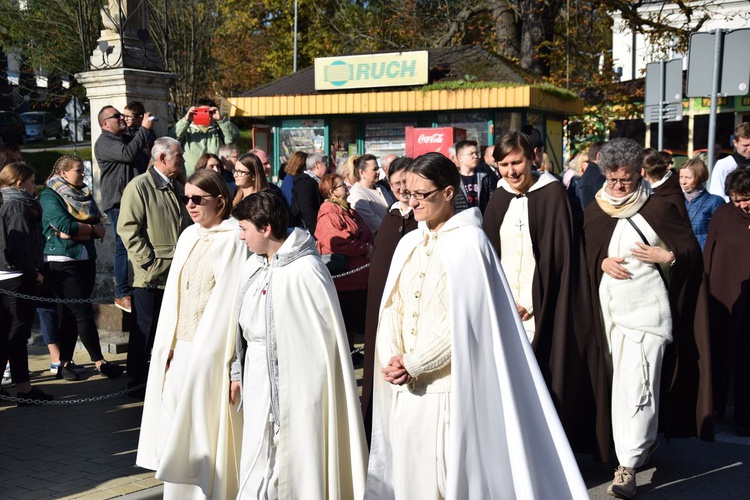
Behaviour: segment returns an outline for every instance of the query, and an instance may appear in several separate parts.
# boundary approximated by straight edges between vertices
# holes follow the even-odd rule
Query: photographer
[[[240,132],[236,125],[232,124],[227,117],[222,118],[221,114],[215,102],[207,98],[203,98],[198,101],[198,106],[193,106],[189,108],[184,118],[180,119],[170,131],[169,136],[175,138],[183,145],[186,173],[187,177],[193,173],[195,165],[200,156],[205,153],[218,154],[219,149],[222,145],[236,143],[240,137]]]

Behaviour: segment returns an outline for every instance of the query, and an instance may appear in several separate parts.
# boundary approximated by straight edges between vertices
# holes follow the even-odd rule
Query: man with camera
[[[147,146],[152,133],[153,121],[150,114],[144,111],[141,124],[133,137],[126,140],[124,136],[128,128],[125,116],[112,106],[105,106],[100,111],[97,118],[102,131],[94,146],[94,155],[100,170],[99,190],[101,197],[101,208],[108,216],[113,228],[117,227],[120,210],[121,197],[125,186],[134,178],[145,171],[145,166],[141,171],[137,159]],[[115,305],[124,311],[131,312],[131,301],[128,274],[127,252],[119,235],[115,231],[115,252],[113,261],[115,280]]]
[[[220,112],[215,102],[207,98],[203,98],[198,101],[198,106],[193,106],[189,108],[184,118],[180,119],[169,133],[170,136],[180,141],[184,150],[186,176],[190,176],[194,170],[194,166],[201,155],[205,153],[210,153],[218,155],[219,149],[222,145],[236,143],[240,137],[239,129],[226,117],[222,117]]]

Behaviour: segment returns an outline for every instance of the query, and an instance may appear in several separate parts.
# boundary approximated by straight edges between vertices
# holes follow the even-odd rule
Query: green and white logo
[[[316,90],[325,90],[359,88],[400,86],[425,84],[428,80],[428,68],[427,51],[418,51],[403,53],[383,54],[315,59],[315,70]]]

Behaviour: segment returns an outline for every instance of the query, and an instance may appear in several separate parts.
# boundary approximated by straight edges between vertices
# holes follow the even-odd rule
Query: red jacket
[[[336,203],[326,200],[320,207],[314,236],[317,240],[317,249],[322,254],[340,254],[346,256],[349,270],[355,269],[368,263],[368,245],[374,245],[373,235],[361,216],[352,207],[348,211]],[[343,291],[366,290],[369,276],[369,267],[356,273],[334,280],[337,291]]]

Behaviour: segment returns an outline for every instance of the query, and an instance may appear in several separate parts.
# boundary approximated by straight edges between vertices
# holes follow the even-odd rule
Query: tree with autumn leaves
[[[392,51],[475,44],[514,62],[538,79],[570,90],[584,97],[590,105],[592,127],[608,122],[614,112],[621,116],[634,112],[632,98],[618,86],[611,59],[611,13],[618,11],[631,29],[647,33],[653,42],[663,41],[685,47],[690,33],[706,20],[706,12],[679,1],[675,3],[689,21],[678,27],[663,14],[639,15],[639,3],[625,0],[479,0],[475,3],[455,0],[298,0],[297,68],[309,67],[317,56]],[[149,0],[150,33],[164,60],[166,69],[179,75],[171,96],[180,109],[205,94],[235,95],[293,72],[294,0]],[[84,70],[85,58],[93,52],[98,34],[95,12],[106,0],[27,0],[33,8],[21,11],[17,0],[0,0],[0,26],[0,42],[6,50],[13,50],[53,73],[72,74]],[[54,2],[54,16],[44,6]]]

